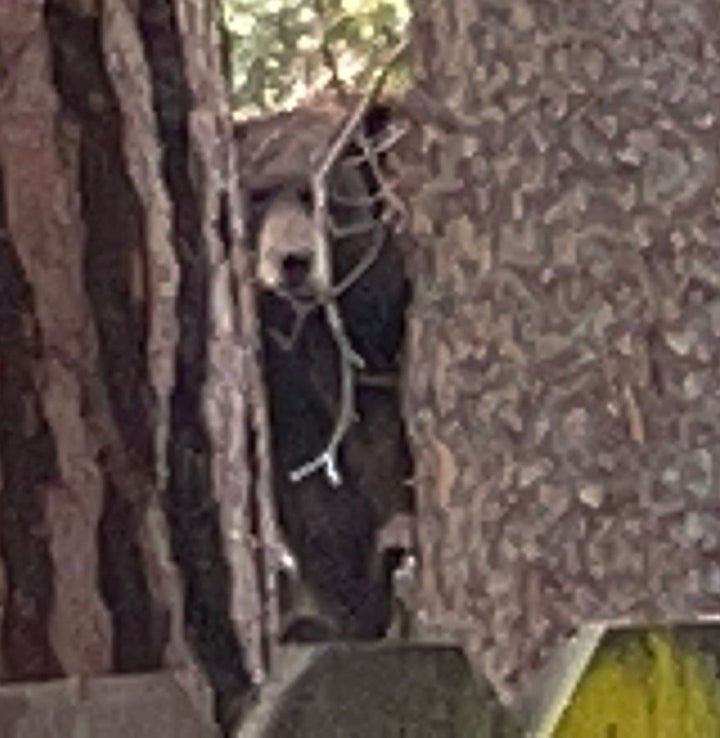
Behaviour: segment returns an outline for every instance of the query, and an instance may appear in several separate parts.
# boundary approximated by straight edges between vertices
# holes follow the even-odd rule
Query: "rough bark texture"
[[[256,553],[263,531],[247,522],[263,516],[248,456],[264,443],[261,405],[253,404],[252,303],[247,294],[237,240],[234,170],[209,5],[182,1],[52,0],[0,4],[0,562],[0,677],[12,679],[141,670],[191,663],[189,645],[222,699],[247,690],[253,673],[265,669],[264,575]],[[249,430],[260,440],[248,448]]]
[[[718,470],[720,462],[720,212],[717,146],[720,93],[720,22],[717,5],[709,0],[589,0],[583,3],[476,0],[417,2],[414,30],[417,87],[410,98],[424,110],[423,165],[417,173],[412,225],[417,241],[406,404],[418,465],[425,622],[460,634],[476,662],[507,698],[553,644],[582,620],[623,614],[687,616],[717,609],[720,599]]]

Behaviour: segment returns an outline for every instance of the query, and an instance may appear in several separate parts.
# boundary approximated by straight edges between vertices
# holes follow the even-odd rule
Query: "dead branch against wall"
[[[248,417],[252,417],[262,453],[263,421],[252,399],[253,352],[249,351],[252,314],[239,251],[233,161],[208,9],[200,3],[148,0],[141,3],[50,0],[45,3],[0,3],[0,558],[3,571],[0,604],[2,678],[11,679],[143,670],[198,662],[224,701],[247,691],[252,676],[267,667],[262,644],[267,626],[261,594],[265,585],[256,555],[264,530],[250,531],[246,520],[256,492],[248,458]]]
[[[414,196],[412,227],[418,244],[406,398],[418,467],[425,620],[460,633],[478,665],[507,696],[556,641],[582,619],[619,615],[694,615],[719,606],[718,468],[720,461],[720,275],[717,142],[720,95],[720,29],[717,6],[710,2],[512,2],[415,2],[416,87],[411,100],[424,111],[423,165]]]

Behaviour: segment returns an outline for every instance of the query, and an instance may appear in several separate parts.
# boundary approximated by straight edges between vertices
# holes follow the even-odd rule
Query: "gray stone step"
[[[262,689],[259,703],[238,731],[235,738],[491,738],[503,738],[517,735],[506,712],[498,703],[490,687],[475,681],[468,662],[460,648],[443,644],[385,643],[376,644],[334,644],[312,647],[296,647],[285,654],[286,663],[277,670],[282,673]]]

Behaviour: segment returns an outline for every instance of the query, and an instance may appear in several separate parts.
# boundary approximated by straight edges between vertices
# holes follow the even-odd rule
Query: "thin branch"
[[[366,136],[360,132],[358,135],[359,142],[378,184],[379,189],[385,196],[386,201],[392,206],[393,211],[399,215],[401,224],[407,222],[408,214],[406,206],[393,190],[382,174],[380,163],[377,154],[373,149]]]
[[[354,169],[364,164],[369,165],[378,183],[378,189],[375,193],[364,196],[351,196],[331,191],[330,196],[332,200],[342,205],[350,207],[368,207],[373,206],[382,201],[389,202],[400,216],[402,222],[406,221],[407,215],[406,208],[394,192],[394,188],[382,174],[378,156],[387,152],[410,131],[408,126],[395,126],[388,135],[383,135],[375,139],[368,137],[360,130],[356,136],[362,153],[344,157],[340,166]]]
[[[358,262],[339,283],[332,288],[330,293],[331,297],[336,299],[340,296],[365,274],[365,273],[377,259],[384,243],[383,235],[384,230],[376,223],[375,234],[371,247],[366,251]]]
[[[234,91],[233,36],[228,26],[222,10],[218,10],[217,25],[219,40],[219,50],[223,80],[225,84],[225,90],[228,95],[232,94]]]
[[[397,389],[399,385],[398,373],[370,374],[359,372],[356,378],[357,385],[364,387],[369,387],[377,389]]]
[[[291,330],[290,334],[284,334],[281,330],[270,329],[268,333],[282,351],[289,352],[294,348],[301,335],[308,316],[319,306],[323,304],[329,299],[336,299],[346,292],[350,287],[362,277],[379,256],[383,243],[382,235],[383,231],[376,225],[376,236],[371,247],[366,251],[358,262],[338,284],[331,288],[329,295],[320,295],[312,302],[300,302],[288,295],[289,301],[295,312],[295,321]]]
[[[318,303],[316,303],[298,305],[293,302],[293,307],[295,311],[295,320],[292,328],[289,334],[284,334],[281,330],[269,329],[268,334],[282,350],[287,353],[291,351],[296,345],[301,335],[307,319],[311,312],[318,307]]]
[[[290,351],[296,346],[308,316],[317,308],[322,305],[330,299],[337,299],[361,278],[378,257],[383,245],[383,230],[376,221],[372,221],[370,227],[374,229],[374,237],[371,245],[364,253],[361,258],[343,278],[339,283],[333,286],[328,294],[316,294],[312,300],[300,300],[290,291],[279,288],[275,291],[276,295],[286,300],[292,308],[295,314],[295,321],[289,335],[279,330],[271,329],[267,332],[279,347],[286,352]],[[365,231],[369,230],[365,222]]]
[[[391,54],[376,76],[373,84],[370,89],[359,102],[346,121],[340,127],[339,133],[321,161],[314,178],[324,184],[330,170],[339,158],[342,150],[350,140],[363,119],[369,108],[380,93],[390,71],[392,67],[408,48],[408,41],[403,41]]]
[[[334,283],[332,261],[328,239],[328,177],[349,142],[356,133],[372,103],[380,92],[392,66],[408,47],[407,42],[403,42],[391,55],[387,62],[379,71],[371,88],[351,113],[321,160],[312,178],[312,188],[314,196],[314,207],[313,218],[315,234],[315,274],[316,284],[327,297],[324,304],[326,319],[339,352],[341,379],[340,411],[331,437],[324,451],[317,457],[291,472],[290,481],[298,481],[323,468],[331,484],[337,488],[342,482],[338,464],[338,452],[344,438],[355,419],[355,370],[364,368],[364,361],[353,349],[347,335],[335,297],[332,292]]]
[[[370,195],[360,196],[350,196],[331,191],[330,194],[331,199],[341,205],[358,208],[373,206],[384,199],[384,193],[381,191]]]
[[[410,130],[409,125],[395,125],[390,127],[377,138],[366,137],[372,147],[373,151],[377,154],[385,153],[398,143]],[[359,154],[349,155],[343,159],[343,164],[347,163],[349,165],[356,166],[366,161],[366,156],[363,152]]]
[[[329,217],[327,226],[331,236],[342,239],[358,235],[367,234],[376,227],[377,223],[373,220],[364,220],[344,226],[337,226]]]
[[[329,296],[318,295],[310,302],[298,300],[292,293],[285,290],[279,290],[275,293],[289,302],[295,313],[295,322],[289,334],[273,329],[268,330],[269,335],[281,349],[287,353],[295,347],[301,334],[308,316],[319,306],[329,299],[336,299],[343,294],[359,280],[378,258],[383,245],[383,231],[374,220],[371,226],[376,230],[371,247],[367,249],[358,262],[339,282],[330,289]]]
[[[243,172],[254,172],[261,168],[261,161],[277,154],[277,145],[274,151],[271,147],[281,142],[282,136],[282,132],[277,128],[261,141],[256,151],[250,155],[250,160],[243,169]]]
[[[319,470],[324,468],[329,481],[335,487],[340,487],[342,480],[338,466],[338,452],[344,438],[355,419],[355,383],[353,362],[345,357],[341,362],[341,381],[340,414],[337,420],[334,430],[325,450],[317,457],[291,472],[290,477],[291,482],[298,482]]]
[[[323,61],[331,76],[330,81],[330,85],[338,95],[341,102],[345,102],[348,98],[348,91],[345,84],[340,77],[338,64],[328,39],[330,32],[337,22],[327,24],[327,10],[324,0],[314,0],[313,6],[316,14],[320,20],[322,27],[322,34],[320,44],[320,51]]]

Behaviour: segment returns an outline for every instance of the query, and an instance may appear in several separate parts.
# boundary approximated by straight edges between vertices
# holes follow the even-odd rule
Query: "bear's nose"
[[[285,256],[281,265],[283,283],[292,289],[300,287],[306,284],[309,280],[312,263],[312,256],[309,252],[308,253],[294,254]]]

